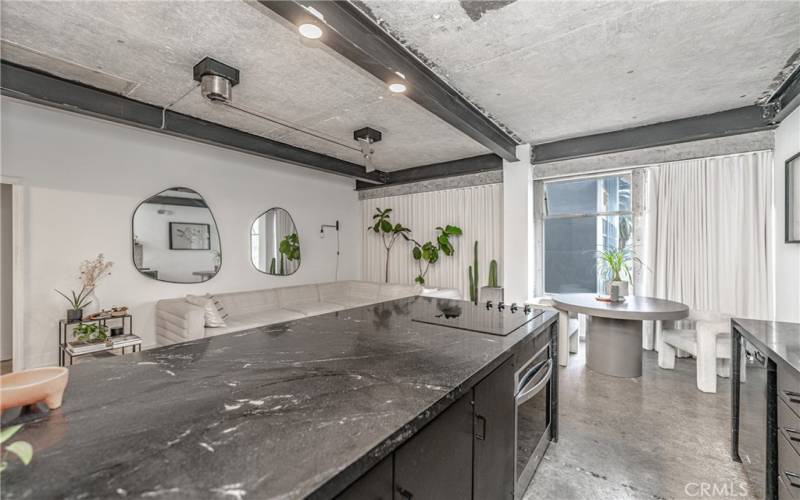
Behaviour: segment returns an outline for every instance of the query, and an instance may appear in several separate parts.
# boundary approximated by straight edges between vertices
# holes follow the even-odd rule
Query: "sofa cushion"
[[[408,297],[416,295],[421,291],[421,287],[415,285],[395,284],[381,284],[379,295],[380,300],[384,301]]]
[[[214,336],[274,324],[304,318],[306,315],[300,312],[281,309],[275,309],[236,316],[229,317],[226,327],[220,328],[205,328],[205,336]]]
[[[286,308],[287,305],[310,302],[319,302],[320,300],[318,289],[316,285],[303,285],[299,286],[285,287],[276,289],[279,304],[281,308]]]
[[[339,310],[349,308],[360,307],[374,304],[378,302],[378,300],[369,300],[349,298],[347,296],[343,296],[338,298],[325,301],[331,303],[339,305]]]
[[[208,296],[186,295],[185,299],[187,303],[198,306],[203,308],[204,312],[204,319],[205,327],[209,327],[213,328],[226,326],[225,322],[212,299]]]
[[[349,281],[336,282],[324,283],[317,285],[320,301],[338,303],[342,300],[348,299],[350,290]]]
[[[312,301],[308,301],[306,302],[299,302],[287,305],[284,309],[301,313],[306,316],[312,316],[324,314],[341,310],[345,308],[340,304],[328,302]]]
[[[348,298],[357,300],[368,301],[371,303],[379,302],[380,300],[379,294],[381,285],[377,283],[360,281],[352,281],[347,282],[348,290]]]
[[[229,316],[240,316],[244,314],[249,314],[257,312],[273,310],[278,308],[278,300],[276,291],[272,289],[260,290],[222,294],[216,294],[217,299],[224,305],[225,309]]]

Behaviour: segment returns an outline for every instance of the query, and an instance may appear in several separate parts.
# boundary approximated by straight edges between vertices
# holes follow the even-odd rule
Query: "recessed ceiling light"
[[[391,83],[388,87],[391,92],[396,93],[402,93],[406,91],[407,90],[407,86],[406,85],[402,83],[397,82],[395,83]]]
[[[306,38],[311,39],[317,39],[321,38],[323,33],[321,28],[315,24],[311,23],[304,23],[299,25],[298,30],[300,34]]]

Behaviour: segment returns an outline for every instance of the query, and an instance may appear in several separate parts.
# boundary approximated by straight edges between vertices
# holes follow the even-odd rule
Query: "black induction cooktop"
[[[530,309],[526,311],[521,307],[512,310],[509,305],[501,309],[496,305],[488,305],[484,303],[475,304],[466,301],[437,299],[424,301],[415,303],[412,315],[412,321],[460,329],[474,332],[499,336],[506,336],[513,332],[533,319],[544,313],[542,309]]]

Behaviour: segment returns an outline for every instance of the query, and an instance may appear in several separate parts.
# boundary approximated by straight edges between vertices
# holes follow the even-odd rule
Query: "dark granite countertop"
[[[35,449],[33,462],[27,467],[13,459],[3,475],[2,498],[292,498],[332,496],[398,446],[512,354],[523,339],[540,334],[556,315],[547,311],[506,338],[410,321],[414,310],[437,299],[414,297],[150,350],[112,359],[100,359],[73,367],[62,408],[49,412],[4,416],[4,424],[26,423],[15,438],[29,441]],[[463,301],[463,307],[479,307]]]
[[[739,326],[742,334],[758,348],[765,351],[765,354],[777,363],[800,373],[800,323],[777,322],[735,318],[732,321]]]

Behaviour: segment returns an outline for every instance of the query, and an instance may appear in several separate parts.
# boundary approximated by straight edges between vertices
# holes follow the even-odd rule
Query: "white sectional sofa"
[[[206,327],[203,307],[186,302],[185,298],[166,299],[156,302],[156,337],[158,345],[166,345],[253,328],[395,299],[419,295],[453,298],[461,298],[457,291],[448,289],[424,290],[420,285],[388,284],[361,281],[341,281],[335,282],[241,292],[214,294],[214,298],[221,303],[227,316],[224,327]]]

